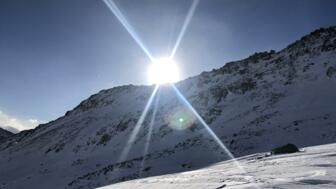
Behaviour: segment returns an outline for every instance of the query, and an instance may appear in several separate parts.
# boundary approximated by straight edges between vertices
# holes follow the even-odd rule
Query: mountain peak
[[[91,188],[137,178],[185,171],[209,165],[229,158],[228,154],[223,151],[184,102],[169,86],[160,88],[154,101],[158,101],[157,111],[151,106],[142,124],[137,124],[155,86],[136,86],[130,85],[103,90],[85,100],[64,116],[52,122],[40,126],[33,130],[21,132],[0,144],[0,170],[11,173],[12,177],[0,176],[3,185],[12,188],[19,188],[36,183],[49,188]],[[268,151],[276,147],[291,143],[301,147],[328,143],[336,141],[336,110],[333,103],[336,95],[335,81],[336,77],[336,69],[335,26],[330,29],[322,29],[312,33],[279,52],[272,51],[257,53],[243,60],[228,63],[221,67],[177,83],[176,86],[216,135],[235,156],[241,156],[253,153]],[[130,145],[128,154],[121,160],[119,156],[123,153]],[[21,167],[21,172],[13,172],[13,167]],[[138,131],[137,135],[133,135],[134,129]],[[130,137],[134,137],[134,141],[130,142]]]
[[[291,44],[287,46],[286,50],[291,51],[297,51],[299,50],[304,51],[309,54],[309,51],[316,51],[318,50],[323,52],[331,50],[334,50],[336,47],[336,26],[332,26],[332,27],[325,28],[321,28],[314,31]]]
[[[2,142],[6,139],[14,135],[15,134],[7,130],[3,129],[0,127],[0,142]]]

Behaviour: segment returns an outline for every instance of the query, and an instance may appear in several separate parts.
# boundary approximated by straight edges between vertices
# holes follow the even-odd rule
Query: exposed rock
[[[294,153],[299,151],[299,149],[293,144],[289,144],[291,143],[287,144],[283,146],[276,148],[272,149],[272,154],[279,154]]]

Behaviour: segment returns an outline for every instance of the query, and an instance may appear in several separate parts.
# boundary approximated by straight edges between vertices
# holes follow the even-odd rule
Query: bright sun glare
[[[147,74],[149,84],[160,84],[173,83],[178,81],[179,79],[179,72],[177,64],[172,60],[168,58],[161,58],[163,59],[158,59],[156,60],[149,66]]]

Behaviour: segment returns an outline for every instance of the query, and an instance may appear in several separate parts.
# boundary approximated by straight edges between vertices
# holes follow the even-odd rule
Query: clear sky
[[[71,109],[84,99],[100,90],[126,84],[147,84],[146,77],[146,70],[150,60],[101,0],[0,0],[0,126],[11,126],[21,129],[31,128],[41,122],[46,122],[63,115],[66,111]],[[313,30],[322,27],[336,25],[336,1],[330,0],[201,0],[196,10],[175,57],[182,70],[182,79],[187,77],[222,66],[228,61],[236,60],[246,57],[255,52],[274,49],[279,50]],[[192,1],[188,0],[114,0],[154,57],[161,57],[169,55],[180,30]]]

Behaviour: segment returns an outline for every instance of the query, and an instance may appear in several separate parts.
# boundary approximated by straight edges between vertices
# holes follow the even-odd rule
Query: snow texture
[[[335,181],[327,176],[321,181],[311,175],[329,175],[325,172],[314,172],[313,170],[326,170],[331,168],[318,166],[302,168],[308,171],[307,175],[300,169],[291,169],[284,176],[276,167],[285,167],[284,162],[298,159],[297,155],[284,155],[287,159],[268,157],[249,166],[249,162],[255,161],[244,158],[242,164],[254,177],[245,176],[227,162],[221,163],[212,172],[210,168],[200,169],[229,158],[186,107],[170,86],[161,86],[158,92],[159,102],[148,153],[143,155],[153,108],[152,106],[126,159],[119,161],[118,160],[155,86],[138,86],[128,85],[101,91],[85,100],[62,117],[49,123],[39,125],[36,129],[20,132],[0,143],[0,189],[41,188],[55,189],[62,188],[94,188],[134,179],[188,171],[199,169],[193,172],[181,173],[176,182],[185,183],[182,175],[194,174],[200,180],[218,187],[217,183],[218,179],[223,179],[223,184],[231,185],[248,182],[271,182],[283,179],[287,179],[284,183],[299,182],[304,189],[305,184],[318,186],[333,185]],[[336,87],[336,26],[315,31],[278,52],[274,51],[257,53],[243,60],[227,63],[222,67],[179,82],[176,86],[202,117],[219,138],[236,157],[267,151],[290,142],[300,147],[331,143],[336,141],[336,110],[335,105]],[[326,164],[319,150],[316,146],[316,156],[321,156],[321,159],[315,159],[311,155],[311,163]],[[176,119],[180,120],[181,117],[186,119],[185,125],[179,125]],[[215,175],[220,169],[223,175]],[[275,171],[269,177],[269,171]],[[257,177],[255,171],[262,175]],[[305,161],[297,161],[299,165]],[[167,181],[174,178],[168,176]],[[300,180],[293,180],[292,176]],[[204,174],[208,175],[202,180]],[[212,182],[210,176],[214,177]]]
[[[198,170],[153,177],[135,180],[113,185],[100,188],[98,189],[127,189],[131,188],[142,189],[206,189],[234,188],[239,189],[257,188],[270,189],[311,189],[328,188],[332,189],[336,187],[336,151],[335,153],[336,143],[327,145],[309,147],[300,152],[292,154],[268,156],[267,154],[254,154],[237,159],[243,168],[244,166],[244,172],[237,168],[232,161],[224,161]]]

